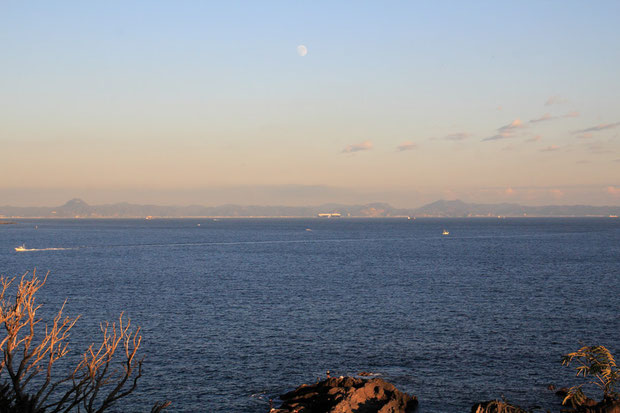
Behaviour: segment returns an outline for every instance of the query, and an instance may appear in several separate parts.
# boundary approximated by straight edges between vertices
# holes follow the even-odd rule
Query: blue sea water
[[[620,358],[620,220],[611,218],[533,219],[289,219],[20,220],[14,225],[0,225],[0,274],[13,277],[36,267],[38,274],[51,273],[37,300],[51,313],[67,299],[66,314],[81,315],[71,338],[72,348],[82,350],[96,337],[99,323],[117,318],[121,310],[143,329],[144,374],[136,392],[117,406],[116,411],[148,411],[153,400],[172,400],[171,412],[267,412],[268,399],[324,376],[327,369],[334,375],[356,374],[363,371],[377,373],[404,391],[419,397],[421,413],[468,412],[474,402],[502,397],[526,407],[558,405],[547,384],[571,384],[574,373],[560,364],[561,355],[580,347],[580,343],[605,345]],[[23,243],[37,251],[15,252],[13,248]],[[444,227],[451,234],[442,237]]]

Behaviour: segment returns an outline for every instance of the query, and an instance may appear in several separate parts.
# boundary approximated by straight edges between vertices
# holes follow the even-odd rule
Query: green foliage
[[[562,364],[568,366],[573,362],[577,363],[576,370],[576,375],[589,379],[587,383],[594,384],[602,390],[604,398],[613,397],[619,397],[615,389],[617,384],[620,379],[620,374],[613,356],[605,346],[585,346],[574,352],[566,354],[562,359]],[[586,400],[586,396],[582,389],[584,383],[570,388],[567,395],[563,401],[563,404],[570,402],[574,407],[582,404]]]

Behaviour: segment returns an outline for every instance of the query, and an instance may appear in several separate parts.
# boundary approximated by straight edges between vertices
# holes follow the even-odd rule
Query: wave
[[[35,248],[22,248],[16,249],[16,252],[64,251],[65,250],[101,249],[132,248],[153,248],[172,247],[225,246],[248,245],[274,244],[321,243],[337,243],[360,242],[397,241],[409,240],[414,238],[360,238],[340,239],[336,238],[334,239],[321,239],[303,240],[299,239],[287,240],[262,240],[240,241],[222,241],[200,242],[155,243],[143,244],[128,244],[106,245],[95,245],[87,246],[65,247]]]
[[[228,246],[251,245],[278,244],[302,244],[335,243],[380,242],[391,241],[403,241],[420,240],[425,238],[404,237],[372,238],[333,238],[311,239],[271,240],[222,241],[198,242],[184,242],[132,244],[94,245],[87,246],[42,248],[29,248],[16,250],[19,252],[60,251],[68,250],[132,248],[152,248],[187,247],[205,247]],[[528,237],[528,235],[514,235],[510,236],[494,235],[485,235],[463,236],[458,237],[437,235],[429,238],[430,239],[454,240],[475,239],[514,238]]]

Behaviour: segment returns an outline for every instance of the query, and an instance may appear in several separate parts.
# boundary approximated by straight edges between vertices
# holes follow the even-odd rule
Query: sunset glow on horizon
[[[489,203],[620,205],[620,49],[619,2],[613,2],[434,3],[284,2],[39,2],[9,2],[2,4],[0,84],[0,205],[56,205],[76,196],[92,203],[120,202],[210,205],[228,203],[306,205],[328,202],[388,202],[400,207],[415,207],[440,198]]]

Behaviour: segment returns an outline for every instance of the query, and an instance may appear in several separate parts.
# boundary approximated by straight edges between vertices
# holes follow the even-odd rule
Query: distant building
[[[342,214],[338,213],[320,213],[316,215],[320,218],[340,218]]]

